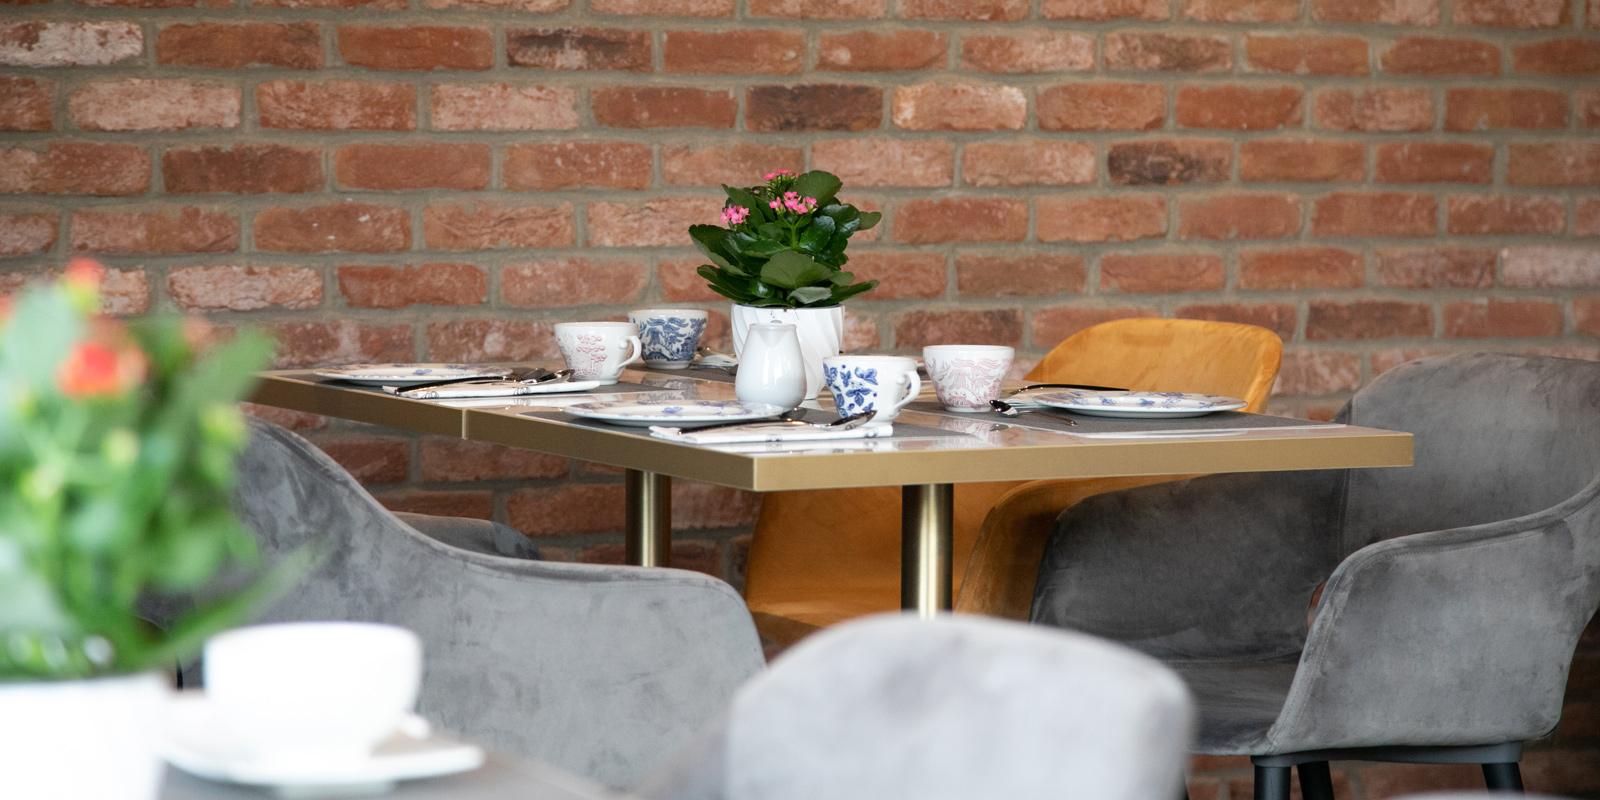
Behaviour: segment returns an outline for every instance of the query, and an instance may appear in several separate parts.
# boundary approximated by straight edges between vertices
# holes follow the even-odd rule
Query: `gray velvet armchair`
[[[1062,514],[1040,570],[1032,619],[1119,640],[1169,663],[1188,681],[1200,708],[1199,752],[1254,756],[1257,798],[1288,798],[1290,768],[1297,765],[1307,800],[1333,797],[1326,762],[1339,759],[1481,762],[1490,788],[1520,789],[1520,743],[1547,734],[1557,724],[1574,646],[1600,601],[1600,362],[1481,354],[1424,359],[1388,371],[1355,396],[1341,415],[1348,422],[1414,433],[1414,468],[1215,476],[1094,497]],[[1326,584],[1308,623],[1313,593]]]
[[[308,543],[325,552],[317,568],[261,616],[258,621],[357,620],[399,624],[418,632],[425,645],[425,673],[418,713],[500,753],[535,758],[612,786],[629,787],[724,709],[735,689],[764,666],[757,636],[742,599],[730,586],[701,574],[676,570],[541,562],[489,554],[486,550],[525,553],[518,534],[486,522],[392,515],[336,464],[296,435],[261,421],[251,421],[251,443],[240,464],[239,513],[256,532],[268,563]]]
[[[981,618],[946,618],[930,621],[885,615],[848,623],[808,638],[738,692],[726,717],[638,792],[651,800],[932,800],[959,798],[1142,800],[1171,796],[1179,787],[1193,720],[1192,703],[1178,678],[1159,663],[1130,650],[1088,637]]]

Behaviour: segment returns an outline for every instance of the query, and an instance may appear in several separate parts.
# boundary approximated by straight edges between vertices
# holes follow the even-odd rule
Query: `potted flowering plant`
[[[795,324],[807,370],[807,398],[815,398],[821,386],[821,359],[839,353],[843,332],[842,302],[877,286],[877,280],[859,281],[842,267],[849,261],[845,252],[852,234],[873,228],[882,218],[878,212],[864,212],[836,198],[842,182],[829,172],[815,171],[799,174],[779,169],[764,176],[765,184],[743,188],[724,186],[727,197],[721,216],[722,225],[692,225],[688,232],[701,253],[712,262],[697,270],[713,291],[733,301],[731,325],[736,353],[741,353],[749,326],[757,321]]]
[[[126,324],[98,315],[101,267],[82,258],[70,264],[62,281],[31,287],[13,301],[0,298],[0,659],[0,741],[8,766],[0,778],[0,797],[153,798],[161,771],[151,738],[167,683],[160,674],[196,649],[207,635],[237,621],[268,589],[264,579],[214,597],[165,631],[141,618],[141,605],[210,588],[221,569],[252,565],[254,541],[231,511],[234,460],[247,435],[237,404],[270,354],[269,342],[248,333],[202,351],[203,331],[179,319],[148,319]]]

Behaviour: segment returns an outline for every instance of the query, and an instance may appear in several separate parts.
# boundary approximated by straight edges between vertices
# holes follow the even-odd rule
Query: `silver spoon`
[[[1021,413],[1039,410],[1032,408],[1019,408],[1003,400],[995,399],[990,402],[992,410],[1004,417],[1011,418],[1018,417]],[[1064,422],[1067,426],[1077,426],[1077,422],[1069,417],[1055,415],[1051,418]]]
[[[877,411],[867,411],[825,423],[807,423],[799,419],[806,412],[802,409],[796,409],[785,413],[771,421],[747,421],[715,424],[688,428],[676,429],[683,434],[697,433],[711,430],[740,427],[773,426],[795,428],[809,427],[821,430],[853,430],[871,421]]]

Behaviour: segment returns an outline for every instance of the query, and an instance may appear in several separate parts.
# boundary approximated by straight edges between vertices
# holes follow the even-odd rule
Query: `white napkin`
[[[759,422],[751,425],[696,433],[684,433],[681,429],[673,427],[654,426],[649,429],[652,437],[685,443],[701,445],[747,443],[779,443],[882,438],[893,435],[893,426],[888,422],[846,430],[811,427],[762,426]]]
[[[384,386],[382,391],[407,398],[432,400],[458,398],[481,398],[514,397],[543,394],[579,392],[595,388],[601,385],[599,381],[573,381],[536,384],[522,383],[514,381],[489,381],[485,382],[442,386],[412,391],[407,391],[406,387]]]

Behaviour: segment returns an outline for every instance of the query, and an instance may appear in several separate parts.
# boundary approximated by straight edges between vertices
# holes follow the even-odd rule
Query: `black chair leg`
[[[1492,791],[1502,791],[1520,793],[1525,792],[1518,763],[1511,763],[1501,763],[1483,764],[1482,768],[1487,788]]]
[[[1290,767],[1269,767],[1257,765],[1254,769],[1254,800],[1290,800]]]
[[[1334,794],[1329,764],[1325,761],[1300,763],[1297,768],[1303,800],[1334,800]]]

